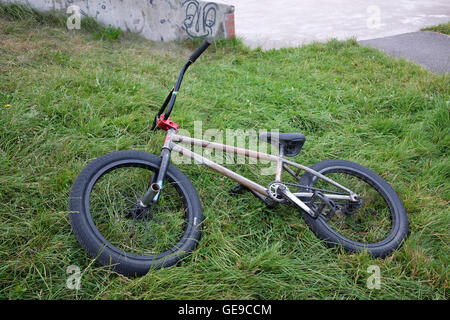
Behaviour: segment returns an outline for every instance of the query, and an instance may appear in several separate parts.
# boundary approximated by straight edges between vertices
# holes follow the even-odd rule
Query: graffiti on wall
[[[182,7],[185,8],[185,18],[183,24],[187,34],[193,38],[206,37],[214,35],[213,29],[216,25],[217,13],[217,4],[212,2],[204,3],[200,3],[196,0],[186,0],[182,2]]]
[[[139,34],[154,41],[169,41],[177,39],[196,38],[215,38],[234,34],[234,20],[230,20],[230,16],[234,17],[234,7],[228,5],[212,2],[213,0],[129,0],[125,1],[109,0],[0,0],[0,2],[15,2],[27,5],[37,10],[48,11],[58,11],[67,13],[67,8],[76,6],[82,17],[92,17],[101,24],[106,26],[110,25],[117,28]]]

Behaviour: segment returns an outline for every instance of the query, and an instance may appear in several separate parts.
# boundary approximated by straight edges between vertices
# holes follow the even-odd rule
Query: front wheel
[[[389,184],[374,172],[361,165],[349,161],[339,160],[327,160],[314,164],[311,168],[339,183],[362,197],[358,203],[342,200],[335,200],[336,212],[324,213],[316,219],[303,212],[303,217],[315,235],[324,240],[329,246],[340,245],[347,251],[356,252],[366,250],[375,257],[384,257],[399,247],[406,238],[408,230],[408,220],[405,208],[399,197]],[[319,178],[307,172],[301,176],[299,183],[304,190],[313,191],[309,187],[341,192],[342,190]]]
[[[139,202],[157,176],[161,158],[155,155],[139,151],[117,151],[105,155],[94,160],[78,175],[71,189],[69,201],[69,216],[72,229],[81,245],[88,253],[93,258],[117,272],[126,275],[144,275],[151,269],[171,266],[176,263],[188,253],[193,250],[200,238],[200,225],[202,221],[202,208],[197,192],[186,176],[173,165],[169,165],[157,205],[142,207]]]

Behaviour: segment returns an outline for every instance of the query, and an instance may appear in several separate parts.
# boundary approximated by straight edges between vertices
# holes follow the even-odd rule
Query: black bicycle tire
[[[302,212],[302,216],[309,227],[317,237],[325,241],[328,246],[332,246],[341,245],[347,252],[359,252],[366,250],[374,257],[384,257],[390,254],[401,246],[407,237],[408,231],[408,219],[404,205],[398,195],[394,190],[386,181],[373,171],[363,166],[356,163],[344,160],[332,159],[319,162],[309,167],[318,172],[323,174],[332,170],[343,170],[340,172],[350,171],[372,185],[383,197],[388,204],[392,213],[393,223],[392,229],[388,236],[384,239],[375,243],[363,243],[351,240],[343,236],[330,228],[323,217],[315,219],[305,212]],[[305,171],[298,184],[312,186],[314,175]]]
[[[69,204],[69,218],[72,229],[78,241],[90,256],[102,264],[121,274],[129,276],[134,275],[140,276],[146,274],[151,269],[157,269],[174,265],[194,249],[201,237],[201,223],[203,219],[202,208],[198,194],[191,182],[178,168],[170,164],[167,171],[167,177],[173,180],[180,189],[187,202],[186,207],[187,222],[185,232],[182,238],[167,254],[154,256],[140,256],[126,252],[116,247],[103,237],[95,226],[89,214],[88,193],[98,178],[98,174],[110,166],[115,167],[123,163],[131,163],[147,165],[157,169],[162,158],[146,152],[130,150],[124,150],[109,153],[98,158],[89,163],[80,173],[75,180],[70,191]]]

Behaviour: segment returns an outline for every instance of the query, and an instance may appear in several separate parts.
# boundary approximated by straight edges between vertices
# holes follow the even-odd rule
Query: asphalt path
[[[446,73],[450,72],[450,36],[438,33],[424,31],[422,32],[413,32],[394,36],[362,41],[360,41],[360,44],[370,46],[378,49],[393,57],[404,58],[424,66],[433,72],[438,73]]]
[[[327,41],[333,38],[341,40],[354,38],[362,44],[377,48],[395,57],[401,57],[420,64],[437,73],[449,72],[449,55],[450,45],[448,36],[431,32],[417,32],[422,28],[448,22],[450,21],[450,0],[292,0],[216,0],[215,1],[235,5],[235,20],[236,36],[243,38],[244,43],[254,48],[259,46],[266,50],[275,48],[288,47],[296,47],[316,41]]]

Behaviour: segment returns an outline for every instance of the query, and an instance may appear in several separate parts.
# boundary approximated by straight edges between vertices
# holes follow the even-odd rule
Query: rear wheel
[[[357,203],[346,200],[334,200],[336,211],[324,211],[316,220],[306,213],[302,214],[308,225],[317,236],[327,242],[330,246],[341,245],[348,251],[355,252],[366,250],[376,257],[384,257],[400,246],[407,236],[408,228],[408,221],[405,209],[399,197],[389,184],[374,172],[358,164],[342,160],[326,160],[315,164],[311,168],[339,183],[361,196],[361,200]],[[305,186],[338,192],[342,192],[342,190],[319,178],[307,172],[300,178],[299,184],[303,186],[302,191],[314,191]],[[317,204],[309,203],[310,207]]]
[[[196,191],[186,176],[173,165],[169,166],[157,205],[144,207],[139,204],[141,198],[157,175],[161,157],[140,151],[118,151],[103,156],[93,161],[79,174],[72,187],[69,203],[69,216],[73,231],[84,249],[101,263],[124,275],[143,275],[150,269],[170,266],[176,263],[195,247],[200,238],[200,224],[202,220],[201,204]]]

